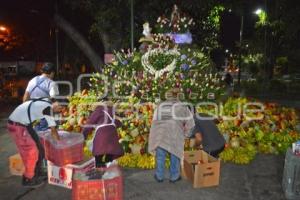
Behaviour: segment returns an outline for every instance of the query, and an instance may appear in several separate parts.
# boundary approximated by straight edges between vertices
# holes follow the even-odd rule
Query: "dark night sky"
[[[25,35],[30,40],[32,40],[28,48],[23,50],[25,59],[26,60],[48,61],[55,60],[55,27],[52,21],[55,10],[55,0],[0,0],[0,24],[8,27],[17,33]],[[64,8],[61,2],[58,7],[58,12],[71,22],[72,25],[84,35],[88,37],[90,20],[88,16],[84,17],[79,13],[74,11],[70,8]],[[21,56],[15,57],[15,54],[22,54],[22,52],[12,52],[8,55],[0,55],[0,59],[6,59],[11,60],[20,59]],[[59,30],[59,38],[60,48],[63,48],[63,44],[68,38]],[[62,49],[60,49],[60,56],[62,53]]]
[[[43,59],[43,56],[46,56],[51,52],[47,51],[53,47],[52,40],[54,39],[50,37],[50,32],[52,27],[51,20],[54,8],[53,1],[49,0],[44,0],[40,1],[36,0],[0,0],[0,24],[5,26],[9,28],[11,32],[22,35],[26,37],[27,44],[26,48],[22,51],[18,50],[10,53],[9,55],[5,55],[4,57],[10,57],[7,59],[20,59],[19,56],[21,56],[27,59]],[[44,49],[48,49],[44,55],[40,52]],[[14,56],[18,55],[18,57]]]
[[[55,51],[55,39],[53,33],[53,26],[51,21],[54,10],[55,0],[0,0],[0,24],[9,27],[15,31],[23,34],[32,39],[34,43],[38,43],[35,48],[34,53],[27,55],[28,59],[37,59],[35,54],[38,54],[38,58],[41,59],[48,57]],[[234,49],[235,42],[239,39],[240,20],[240,16],[236,14],[227,12],[222,16],[221,35],[220,41],[221,41],[225,48]],[[252,37],[255,18],[251,12],[256,6],[255,4],[251,7],[247,8],[245,17],[244,38]],[[72,9],[59,10],[69,15],[72,12],[66,13]],[[52,32],[52,37],[49,33]]]
[[[49,27],[49,21],[52,15],[53,11],[53,4],[51,0],[44,0],[40,1],[36,0],[0,0],[0,23],[8,26],[19,31],[30,32],[34,31],[35,29]]]

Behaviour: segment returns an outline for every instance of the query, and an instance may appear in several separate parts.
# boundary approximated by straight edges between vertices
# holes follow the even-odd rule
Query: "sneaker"
[[[158,183],[164,182],[163,181],[163,179],[159,179],[156,175],[155,173],[154,178]]]
[[[23,176],[22,183],[22,184],[24,187],[33,188],[37,188],[43,185],[44,183],[44,181],[42,180],[43,179],[35,176],[34,177],[30,179]]]
[[[169,180],[170,183],[174,183],[181,180],[181,176],[180,175],[177,179],[173,180]]]

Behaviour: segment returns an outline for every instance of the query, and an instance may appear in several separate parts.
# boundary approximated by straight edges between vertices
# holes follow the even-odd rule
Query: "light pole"
[[[239,49],[239,61],[238,76],[238,89],[240,89],[240,83],[241,75],[241,71],[242,55],[241,57],[242,53],[242,49],[243,35],[244,18],[244,17],[242,14],[241,18],[240,33],[239,46],[240,44]]]
[[[238,77],[238,89],[240,86],[241,76],[241,72],[242,56],[242,51],[243,35],[244,20],[244,16],[242,13],[241,18],[240,32],[239,45],[239,60]],[[260,8],[258,8],[254,13],[258,16],[262,16],[266,17],[265,11],[264,11]],[[267,52],[266,43],[266,35],[267,37],[266,31],[266,27],[265,30],[264,35],[265,57]],[[265,64],[265,70],[263,71],[266,71],[266,61]]]
[[[259,24],[263,26],[264,30],[264,53],[265,57],[264,66],[264,76],[265,84],[263,85],[266,85],[267,73],[267,62],[268,64],[267,57],[267,29],[266,25],[267,21],[267,16],[266,11],[262,10],[264,9],[258,8],[255,12],[255,13],[259,18]],[[267,9],[267,5],[265,0],[265,9]]]
[[[55,44],[56,48],[56,75],[59,76],[59,31],[57,25],[55,28],[55,40],[56,46]],[[55,1],[55,13],[58,13],[58,1]]]
[[[134,5],[134,0],[132,0],[130,1],[131,9],[131,48],[132,52],[134,48],[134,10],[133,3]]]

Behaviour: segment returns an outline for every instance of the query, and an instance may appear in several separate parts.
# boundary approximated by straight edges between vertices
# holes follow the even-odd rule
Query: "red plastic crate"
[[[72,189],[72,200],[122,200],[123,198],[123,179],[121,174],[119,174],[121,175],[111,179],[108,179],[86,180],[87,181],[77,180],[73,179],[72,184],[73,188]]]
[[[77,133],[71,133],[60,131],[59,130],[60,137],[61,135],[61,140],[57,141],[55,141],[51,138],[51,134],[45,135],[46,136],[42,139],[44,144],[43,143],[45,150],[45,158],[53,163],[58,166],[63,166],[67,164],[70,164],[82,161],[83,159],[83,154],[84,156],[83,149],[84,145],[83,144],[84,140],[82,135]]]

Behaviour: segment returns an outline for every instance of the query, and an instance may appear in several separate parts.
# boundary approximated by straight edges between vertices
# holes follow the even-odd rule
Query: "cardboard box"
[[[21,159],[20,154],[16,154],[14,155],[9,157],[9,165],[10,173],[13,175],[22,176],[25,170],[25,168],[23,164],[22,157]]]
[[[215,186],[219,185],[220,169],[220,160],[213,157],[208,154],[202,150],[198,150],[200,151],[186,151],[184,154],[184,159],[182,172],[182,177],[192,182],[194,188],[208,187]]]
[[[95,167],[95,162],[94,158],[86,158],[82,161],[74,164],[70,164],[63,166],[57,166],[53,163],[51,161],[47,161],[48,169],[48,183],[54,185],[60,186],[65,188],[72,189],[72,179],[74,171],[79,170],[86,170],[91,169]]]

